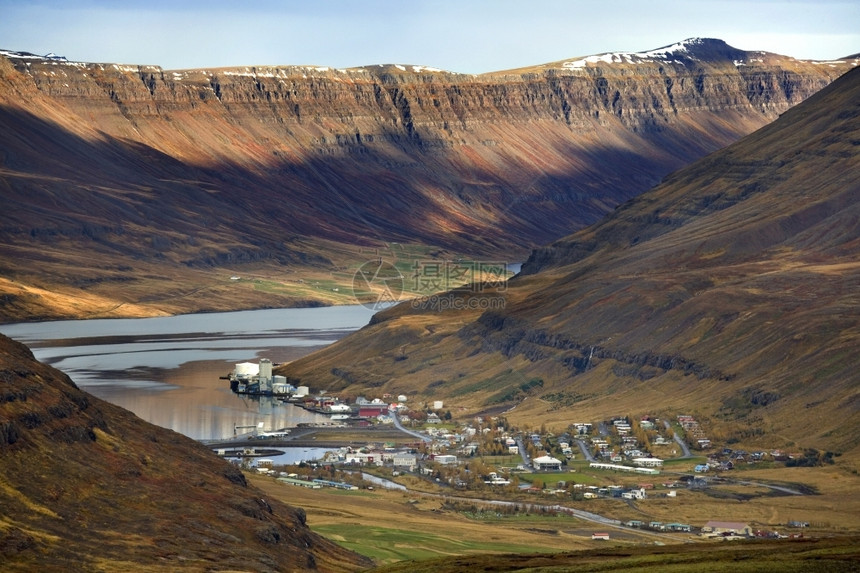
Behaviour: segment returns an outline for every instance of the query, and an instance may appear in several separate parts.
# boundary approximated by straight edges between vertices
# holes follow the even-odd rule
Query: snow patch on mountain
[[[594,55],[583,58],[562,63],[562,67],[566,69],[578,69],[585,68],[588,64],[605,63],[633,63],[661,61],[671,63],[684,63],[678,57],[689,60],[697,59],[690,52],[690,46],[701,44],[705,41],[698,38],[694,38],[668,46],[644,52],[617,52]]]

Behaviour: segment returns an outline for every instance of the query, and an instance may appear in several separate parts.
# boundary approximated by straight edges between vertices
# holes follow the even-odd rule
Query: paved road
[[[518,446],[519,452],[522,458],[524,467],[531,468],[531,461],[528,452],[525,447],[521,436],[517,436],[515,439]]]
[[[405,490],[413,495],[446,500],[453,500],[504,507],[516,507],[525,509],[529,511],[538,510],[550,510],[565,513],[585,521],[595,523],[605,528],[613,528],[665,540],[671,540],[679,542],[688,542],[689,538],[676,536],[665,533],[654,532],[637,528],[631,528],[623,525],[621,521],[590,512],[556,504],[548,504],[526,503],[518,501],[464,497],[426,492],[406,488],[400,484],[381,478],[375,478],[373,482],[383,487],[391,487],[401,490]]]
[[[576,442],[580,450],[587,461],[591,462],[595,462],[597,461],[592,454],[586,443],[581,439],[575,439]]]
[[[677,433],[673,433],[674,439],[679,446],[682,450],[683,454],[680,459],[683,459],[693,457],[688,445]],[[664,425],[666,429],[670,429],[670,423],[668,420],[664,420]]]
[[[425,442],[431,442],[432,438],[424,434],[407,429],[403,427],[396,413],[390,412],[393,422],[396,428],[401,431],[405,433],[418,438]]]

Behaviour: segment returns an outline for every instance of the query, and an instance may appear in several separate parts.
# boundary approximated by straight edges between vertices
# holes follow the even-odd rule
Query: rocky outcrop
[[[201,570],[216,562],[223,568],[251,571],[341,571],[367,567],[370,562],[312,533],[307,526],[304,511],[266,499],[264,493],[249,485],[241,471],[189,438],[144,422],[130,413],[83,392],[65,375],[36,361],[27,348],[0,335],[0,480],[5,485],[0,493],[0,513],[6,525],[0,533],[0,550],[5,568],[63,570],[72,562],[79,568],[127,569],[129,563],[151,571]]]

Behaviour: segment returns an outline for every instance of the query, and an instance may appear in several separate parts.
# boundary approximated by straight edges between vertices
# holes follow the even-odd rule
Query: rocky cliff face
[[[0,126],[2,133],[1,179],[4,211],[14,213],[0,228],[3,245],[40,245],[60,258],[72,249],[115,261],[118,254],[166,266],[203,267],[251,262],[298,263],[310,254],[303,240],[358,244],[387,241],[435,245],[475,255],[520,258],[533,248],[595,221],[620,204],[657,183],[665,174],[766,124],[855,65],[854,61],[819,63],[732,48],[717,40],[694,40],[653,52],[596,56],[508,72],[470,76],[411,66],[381,66],[344,70],[294,67],[167,71],[157,67],[73,63],[6,52],[0,59]],[[73,245],[57,245],[57,237],[73,238]]]

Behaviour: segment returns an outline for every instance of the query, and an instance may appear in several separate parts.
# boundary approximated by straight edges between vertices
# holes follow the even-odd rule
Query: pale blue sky
[[[42,54],[53,52],[77,61],[159,65],[167,69],[248,65],[319,65],[339,68],[382,63],[418,64],[464,73],[496,71],[611,51],[647,51],[691,37],[718,38],[745,50],[765,50],[799,58],[826,60],[860,53],[860,0],[642,0],[638,1],[512,0],[357,1],[311,0],[242,2],[237,0],[90,0],[74,1],[0,0],[0,48]]]

